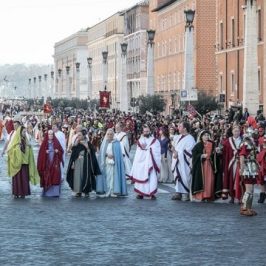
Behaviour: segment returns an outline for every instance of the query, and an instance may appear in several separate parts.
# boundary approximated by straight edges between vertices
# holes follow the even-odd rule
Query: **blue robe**
[[[113,194],[120,196],[125,196],[127,195],[127,191],[126,178],[123,158],[123,154],[122,154],[120,142],[116,140],[115,139],[112,143],[112,150],[115,164],[114,165],[114,181]],[[99,158],[99,162],[100,168],[102,175],[97,176],[96,181],[96,192],[99,194],[104,194],[107,192],[106,173],[106,150],[108,145],[108,141],[104,140],[101,146]]]

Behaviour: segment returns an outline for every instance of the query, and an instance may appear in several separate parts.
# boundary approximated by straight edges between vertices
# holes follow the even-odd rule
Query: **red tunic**
[[[223,192],[228,193],[231,197],[236,198],[240,200],[242,196],[242,190],[240,184],[240,175],[239,171],[240,167],[239,156],[239,150],[236,146],[232,137],[225,141],[223,149],[223,168],[224,172],[223,179]],[[236,167],[234,172],[234,166],[236,162]]]

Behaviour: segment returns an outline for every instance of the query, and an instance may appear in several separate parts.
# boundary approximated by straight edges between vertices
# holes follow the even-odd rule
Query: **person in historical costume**
[[[171,164],[170,165],[169,161],[171,162],[171,153],[169,149],[170,143],[170,139],[168,138],[168,134],[166,129],[163,127],[159,129],[159,137],[158,139],[160,143],[161,147],[161,169],[158,180],[161,183],[169,183],[173,182],[173,175],[171,169]]]
[[[227,199],[229,194],[231,198],[230,202],[233,204],[236,198],[240,202],[243,192],[240,185],[240,174],[239,170],[240,166],[239,156],[240,146],[242,139],[240,135],[240,126],[234,126],[232,132],[233,136],[228,138],[224,143],[222,151],[223,155],[223,173],[224,171],[223,179],[223,183],[222,198]]]
[[[60,130],[59,129],[57,124],[54,124],[52,127],[52,129],[63,150],[63,160],[60,166],[61,168],[62,181],[64,178],[64,166],[66,155],[66,141],[65,134]]]
[[[155,138],[152,135],[149,127],[145,125],[143,128],[143,133],[137,143],[137,148],[133,163],[131,174],[131,178],[134,182],[134,189],[137,194],[137,199],[143,199],[143,197],[149,197],[152,199],[156,199],[157,188],[158,184],[158,174],[160,173],[161,163],[161,147],[159,141]]]
[[[87,133],[86,129],[84,129],[78,133],[77,139],[77,143],[72,147],[72,151],[67,171],[67,181],[72,191],[76,193],[75,197],[81,197],[83,192],[84,196],[89,196],[89,193],[96,190],[96,182],[95,177],[101,174],[97,160],[95,155],[95,151],[91,143],[86,138]]]
[[[192,151],[192,182],[191,191],[193,199],[204,201],[210,201],[214,200],[215,173],[214,172],[214,143],[210,139],[211,136],[209,131],[204,130],[200,133],[199,137],[198,142],[194,147]]]
[[[182,200],[187,201],[189,200],[191,185],[191,168],[192,154],[192,150],[195,144],[195,141],[192,135],[189,134],[190,130],[190,125],[186,122],[181,122],[178,126],[179,133],[178,137],[176,137],[174,145],[176,145],[172,149],[173,154],[172,163],[172,171],[174,175],[175,184],[175,193],[172,198],[172,200]]]
[[[114,137],[114,133],[113,129],[108,129],[105,137],[102,143],[100,148],[99,159],[100,171],[101,169],[101,175],[97,176],[96,183],[96,191],[98,195],[102,195],[106,197],[127,196],[127,190],[125,170],[123,158],[123,153],[120,142]]]
[[[15,131],[14,122],[9,113],[7,113],[5,118],[4,119],[4,125],[6,129],[8,135],[10,135],[10,134],[14,129]]]
[[[4,140],[3,139],[3,136],[4,122],[1,116],[0,118],[0,141]]]
[[[40,177],[40,185],[43,189],[42,195],[48,197],[59,197],[61,190],[61,181],[62,177],[60,164],[63,163],[63,150],[59,142],[55,136],[52,130],[49,130],[45,136],[43,141],[40,147],[37,163],[37,167]]]
[[[37,170],[34,159],[33,151],[31,146],[28,143],[26,136],[26,129],[22,126],[17,128],[16,133],[15,131],[14,136],[8,146],[7,152],[8,158],[8,174],[12,179],[12,193],[15,198],[24,198],[26,196],[31,194],[30,187],[30,181],[34,186],[39,182],[39,178]]]
[[[257,155],[257,161],[259,165],[259,173],[257,182],[260,187],[260,196],[258,202],[259,203],[264,203],[266,198],[266,136],[264,136],[264,141],[260,148],[260,152]]]
[[[130,174],[132,166],[129,155],[130,153],[130,149],[128,137],[126,133],[122,131],[123,127],[122,123],[117,123],[115,127],[115,132],[116,130],[115,137],[119,142],[120,142],[122,150],[124,162],[125,170],[125,174],[127,179],[130,179]]]
[[[3,150],[1,155],[3,156],[8,148],[9,145],[12,141],[15,135],[16,130],[21,126],[21,123],[19,118],[17,117],[18,118],[14,119],[14,124],[13,122],[14,128],[14,130],[13,130],[8,134]]]
[[[257,149],[254,142],[253,137],[252,139],[253,129],[249,128],[246,133],[240,146],[240,150],[239,154],[240,158],[240,169],[241,181],[241,185],[243,185],[243,190],[245,191],[242,198],[242,202],[240,210],[240,214],[246,216],[254,216],[258,214],[252,209],[254,189],[254,186],[256,183],[259,171],[259,167],[256,159]]]

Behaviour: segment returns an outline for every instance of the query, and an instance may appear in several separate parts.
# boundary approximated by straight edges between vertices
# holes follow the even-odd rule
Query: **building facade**
[[[177,108],[180,103],[180,92],[184,83],[184,59],[185,43],[184,39],[185,33],[185,19],[184,10],[192,9],[196,11],[194,21],[194,58],[195,86],[199,91],[203,91],[209,94],[216,95],[216,72],[215,49],[216,30],[215,26],[216,16],[216,3],[212,0],[179,0],[175,1],[171,0],[150,0],[150,28],[156,29],[155,40],[155,63],[155,92],[161,94],[165,98],[167,106],[166,113],[171,113],[173,109]]]
[[[87,87],[88,82],[87,59],[87,30],[82,30],[56,43],[54,47],[54,54],[55,76],[55,97],[69,97],[73,98],[77,97],[77,86],[80,86],[80,98],[88,98]],[[77,74],[76,63],[80,64],[79,78],[77,78]],[[69,67],[69,74],[67,74],[67,67]],[[70,86],[70,97],[68,92]]]
[[[217,87],[218,93],[224,93],[226,100],[226,107],[242,104],[243,96],[243,87],[244,55],[245,33],[245,0],[216,0],[217,6],[216,12],[217,16],[216,25],[216,50],[217,72]],[[266,83],[265,79],[266,75],[265,64],[265,58],[264,56],[266,47],[264,43],[265,29],[265,7],[264,9],[265,1],[263,0],[256,0],[257,6],[257,31],[258,39],[257,43],[258,47],[258,80],[260,96],[260,103],[262,108],[263,103],[266,102],[264,90],[266,87]]]
[[[104,90],[103,79],[103,60],[102,51],[108,51],[107,65],[108,65],[106,90],[111,91],[112,103],[112,108],[119,108],[120,103],[119,90],[119,85],[120,79],[119,72],[121,61],[121,48],[120,44],[123,42],[124,32],[124,17],[122,12],[118,12],[105,20],[95,25],[88,30],[87,34],[88,38],[87,45],[87,50],[88,56],[92,58],[92,99],[99,99],[99,91]]]
[[[150,1],[146,0],[139,3],[125,11],[124,15],[125,31],[124,41],[128,44],[127,51],[127,79],[128,93],[129,99],[138,97],[146,94],[147,78],[147,32],[149,25],[149,2]]]

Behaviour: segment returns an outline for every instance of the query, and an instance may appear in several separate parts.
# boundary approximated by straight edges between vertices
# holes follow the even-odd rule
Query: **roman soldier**
[[[252,136],[254,132],[252,128],[249,128],[246,132],[246,134],[240,146],[240,150],[239,154],[240,158],[240,166],[241,184],[240,184],[245,192],[242,198],[242,203],[240,211],[240,214],[246,216],[253,216],[258,215],[252,208],[254,189],[254,185],[256,184],[259,171],[259,167],[256,158],[257,149]]]

